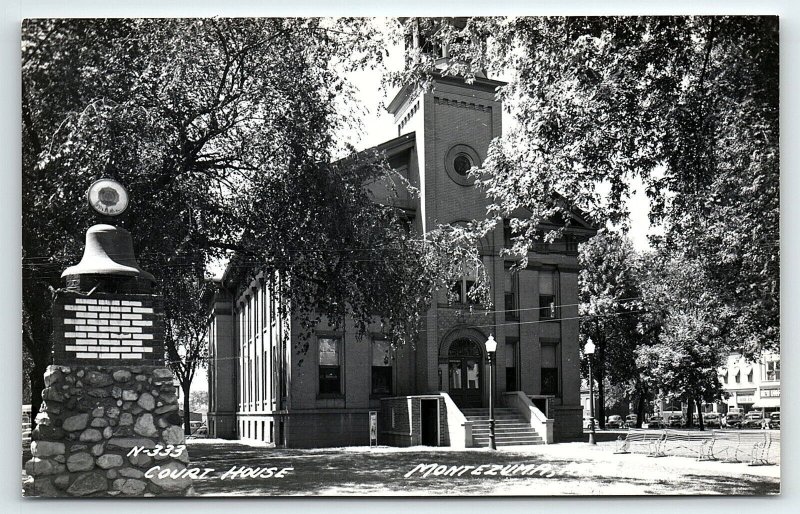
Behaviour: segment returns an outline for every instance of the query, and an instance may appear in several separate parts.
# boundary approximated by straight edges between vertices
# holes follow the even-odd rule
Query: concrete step
[[[469,408],[467,409],[460,409],[465,416],[470,415],[488,415],[490,411],[486,408]],[[515,409],[507,408],[494,408],[495,414],[507,413],[516,414],[518,413]]]
[[[495,427],[495,432],[498,433],[537,433],[529,426],[513,426],[509,427]],[[481,434],[490,432],[490,426],[483,426],[477,428],[473,427],[472,432],[474,434]]]
[[[533,446],[541,444],[544,444],[544,441],[538,440],[540,441],[526,441],[522,442],[518,441],[495,441],[494,445],[498,447],[505,446]],[[479,448],[489,448],[489,441],[488,439],[485,441],[475,441],[475,446]]]

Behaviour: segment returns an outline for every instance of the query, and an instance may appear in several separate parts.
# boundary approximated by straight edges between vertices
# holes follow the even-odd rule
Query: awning
[[[753,404],[753,408],[780,408],[780,398],[760,398]]]

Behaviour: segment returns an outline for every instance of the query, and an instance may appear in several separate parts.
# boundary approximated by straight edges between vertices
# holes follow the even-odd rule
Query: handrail
[[[467,448],[472,446],[472,423],[464,415],[447,392],[438,392],[444,400],[446,410],[448,435],[449,437],[450,446],[456,448]]]
[[[550,444],[554,442],[553,430],[554,420],[547,418],[545,414],[540,411],[522,391],[504,392],[504,399],[507,406],[514,409],[519,412],[546,444]]]

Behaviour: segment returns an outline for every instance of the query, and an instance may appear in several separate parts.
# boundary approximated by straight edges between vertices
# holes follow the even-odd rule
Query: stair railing
[[[554,420],[549,418],[537,408],[522,391],[504,392],[503,399],[506,406],[515,410],[529,423],[531,427],[542,439],[546,444],[550,444],[554,442],[553,431]]]
[[[454,402],[448,393],[444,392],[438,392],[444,400],[446,410],[447,426],[450,446],[456,448],[468,448],[473,446],[473,441],[472,428],[473,422],[468,420]]]

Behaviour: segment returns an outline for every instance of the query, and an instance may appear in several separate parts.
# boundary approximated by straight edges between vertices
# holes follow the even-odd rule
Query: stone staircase
[[[544,444],[543,440],[534,430],[513,408],[495,408],[495,442],[497,447],[507,446]],[[476,447],[488,447],[490,442],[489,413],[487,408],[462,408],[461,410],[467,420],[473,422],[472,426],[473,442]]]

